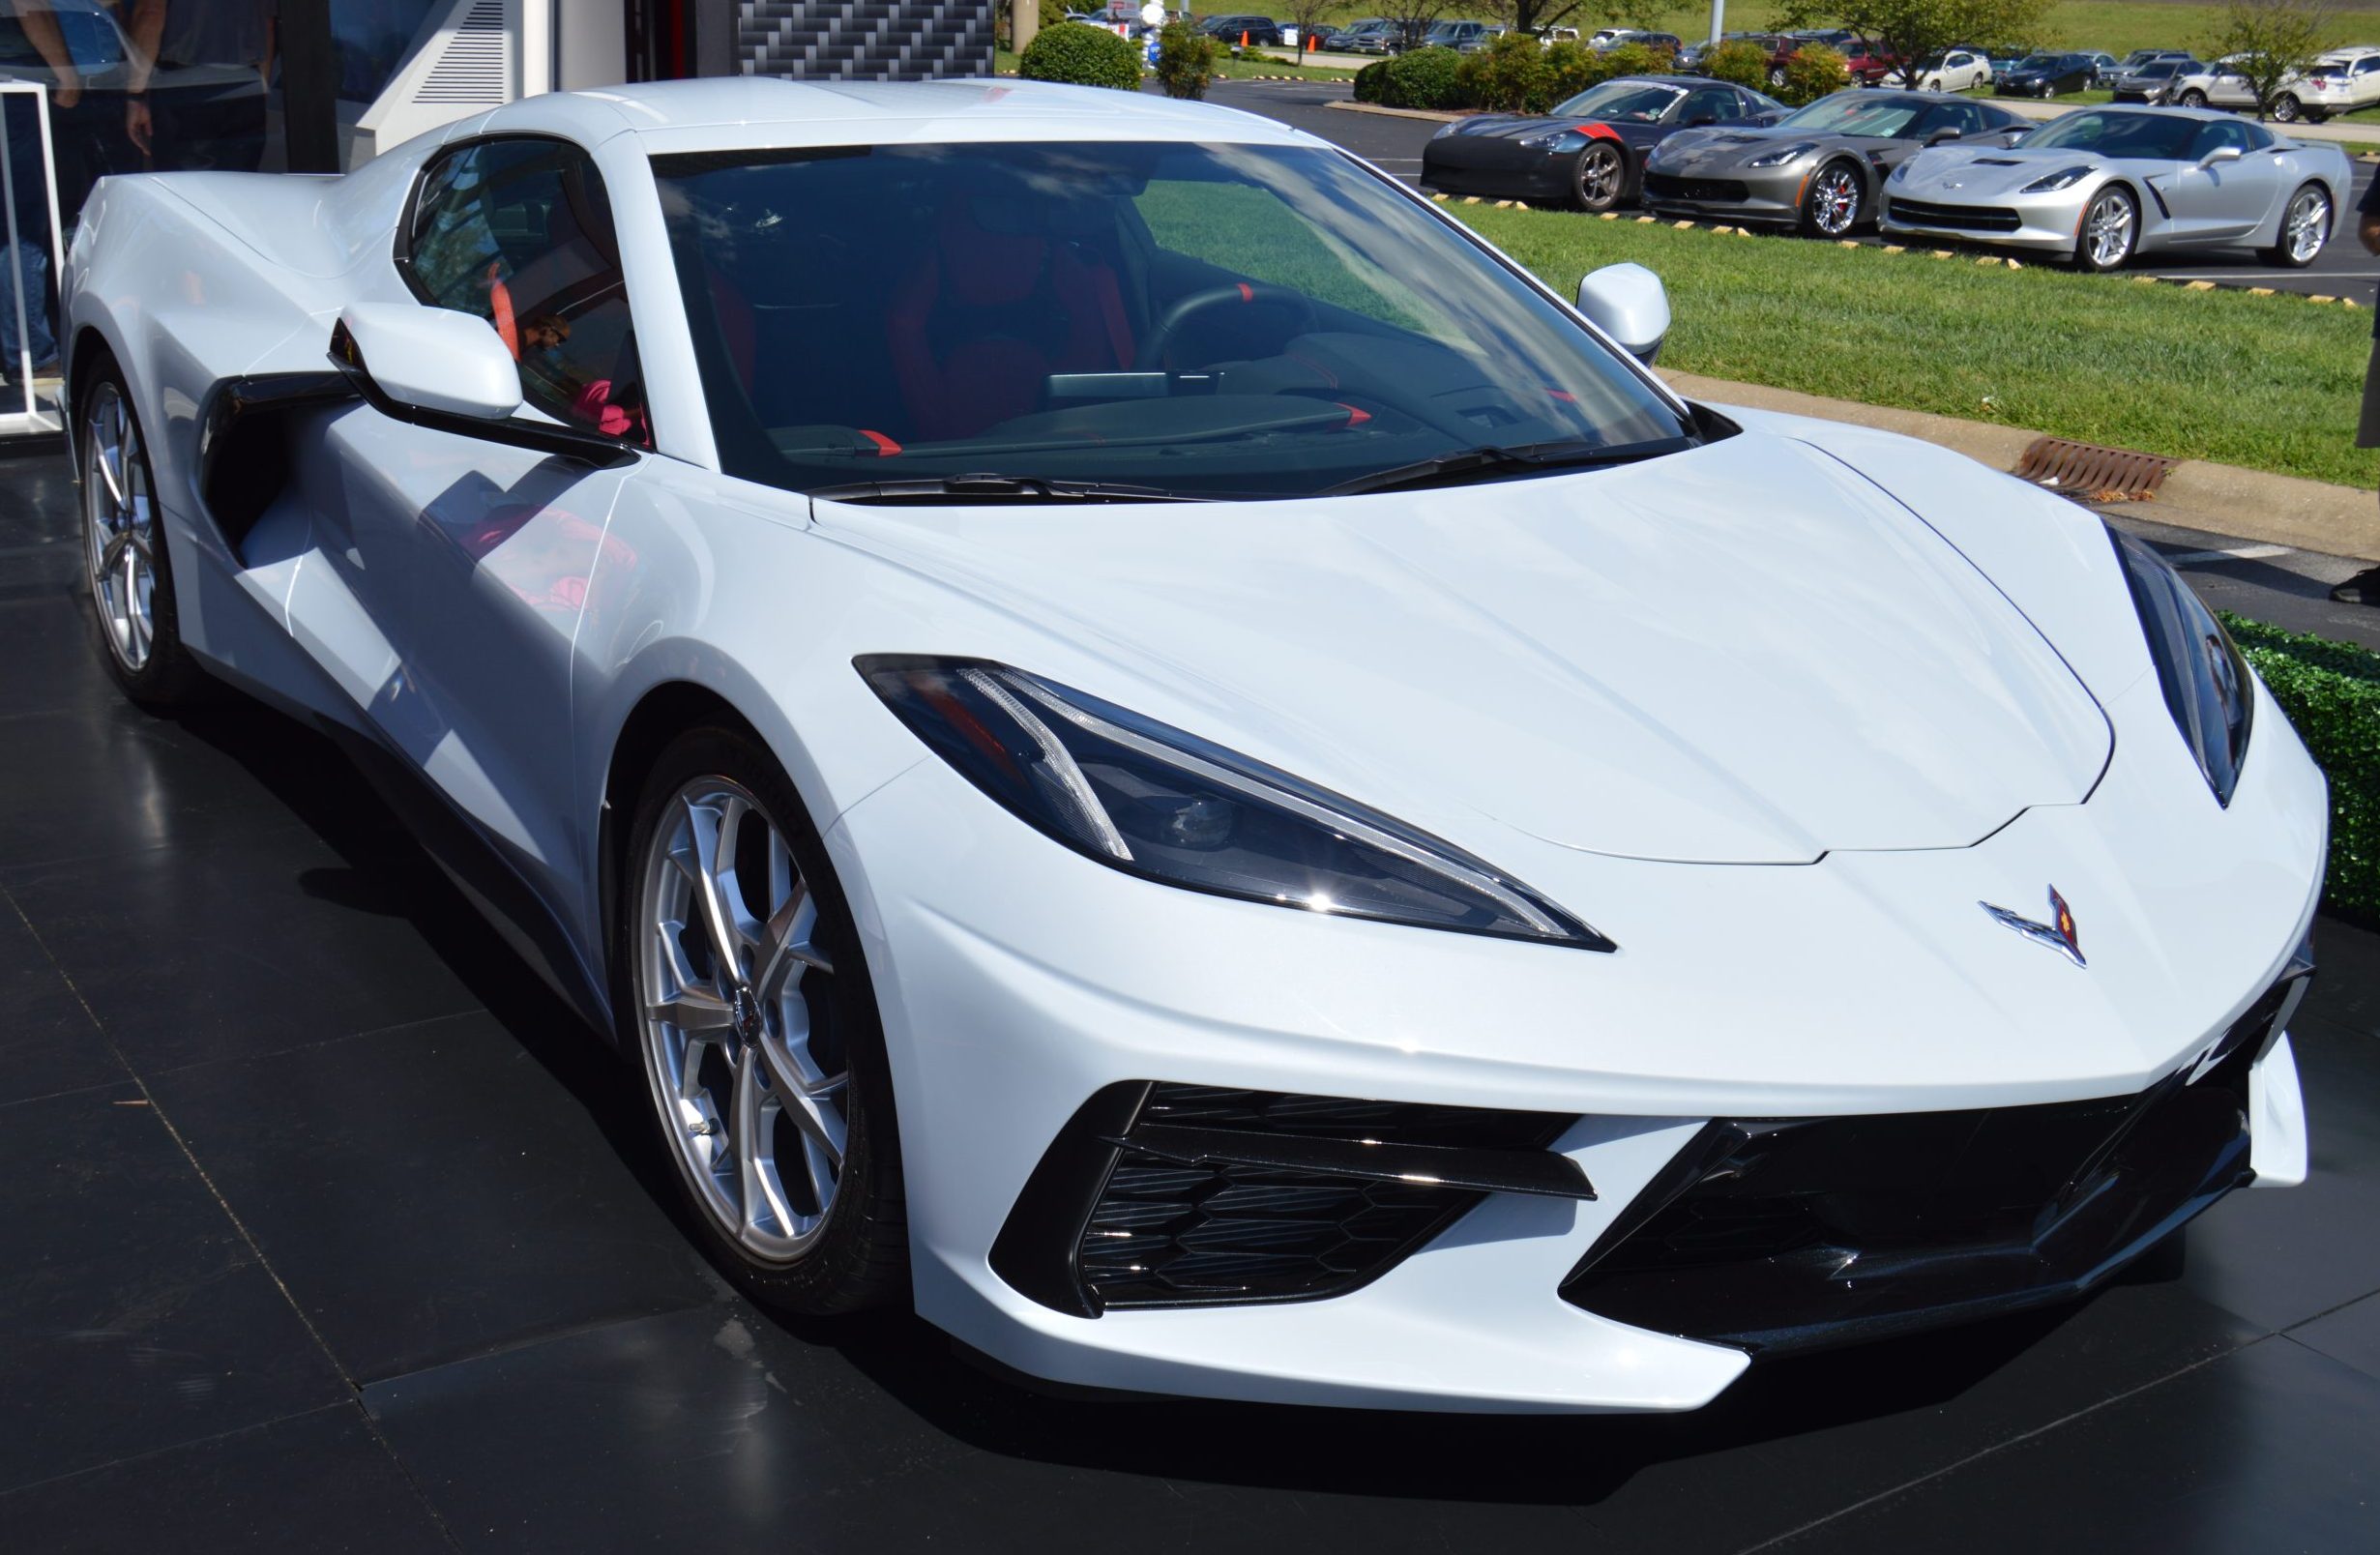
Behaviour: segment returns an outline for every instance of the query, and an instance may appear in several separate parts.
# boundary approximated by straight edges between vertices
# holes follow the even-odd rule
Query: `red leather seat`
[[[1051,372],[1115,370],[1131,363],[1131,334],[1113,269],[1035,230],[994,230],[979,219],[975,202],[991,196],[959,194],[940,212],[933,248],[896,288],[888,309],[887,337],[898,385],[913,425],[903,442],[964,438],[1036,409]]]

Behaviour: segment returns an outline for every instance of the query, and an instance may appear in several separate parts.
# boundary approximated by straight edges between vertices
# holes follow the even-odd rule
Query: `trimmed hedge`
[[[2332,823],[2325,902],[2336,912],[2366,924],[2380,924],[2380,653],[2310,635],[2297,634],[2225,612],[2224,625],[2290,719],[2330,783]]]
[[[1155,73],[1166,96],[1178,99],[1203,99],[1214,76],[1220,48],[1214,38],[1180,21],[1166,23],[1161,32]]]
[[[1455,77],[1467,104],[1492,112],[1542,112],[1551,105],[1547,94],[1550,82],[1547,56],[1549,52],[1535,37],[1520,33],[1509,33],[1496,39],[1486,47],[1459,60]]]
[[[1765,93],[1769,92],[1768,75],[1770,57],[1768,51],[1748,40],[1737,39],[1725,42],[1703,57],[1702,72],[1711,77]]]
[[[1810,44],[1796,51],[1783,65],[1784,80],[1780,86],[1771,89],[1771,94],[1788,105],[1800,106],[1851,85],[1846,59],[1839,52],[1820,44]]]
[[[1464,105],[1458,75],[1463,57],[1452,48],[1432,46],[1417,49],[1370,64],[1359,72],[1354,86],[1355,100],[1384,106],[1425,109],[1452,109]]]
[[[1126,39],[1102,28],[1070,21],[1038,33],[1020,57],[1018,74],[1024,78],[1137,91],[1142,77],[1141,50]]]

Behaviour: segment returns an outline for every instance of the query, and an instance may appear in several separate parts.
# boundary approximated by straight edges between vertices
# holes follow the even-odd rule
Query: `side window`
[[[2205,157],[2209,152],[2223,146],[2233,146],[2245,152],[2249,148],[2248,138],[2240,125],[2229,122],[2214,122],[2204,125],[2192,143],[2191,152],[2192,159]]]
[[[2361,75],[2380,72],[2380,56],[2370,56],[2357,61],[2354,67],[2354,73]]]
[[[2271,132],[2262,125],[2253,123],[2244,123],[2236,126],[2245,141],[2245,150],[2252,152],[2270,149],[2275,143],[2275,138]]]
[[[1690,125],[1701,120],[1724,120],[1741,116],[1738,95],[1732,87],[1698,87],[1689,94],[1680,111],[1679,122]]]
[[[514,138],[477,142],[451,152],[426,171],[406,238],[403,269],[424,302],[485,318],[518,363],[524,400],[553,417],[649,448],[650,428],[610,209],[601,178],[589,158],[574,146],[549,139]]]

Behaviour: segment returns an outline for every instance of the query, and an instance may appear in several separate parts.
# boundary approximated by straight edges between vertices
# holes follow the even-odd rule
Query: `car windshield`
[[[1656,83],[1612,80],[1594,87],[1562,103],[1552,110],[1555,117],[1657,123],[1684,94],[1682,88]]]
[[[2021,59],[2015,68],[2020,71],[2032,71],[2048,70],[2058,66],[2059,56],[2041,54],[2033,54]]]
[[[792,489],[988,476],[1190,496],[1307,496],[1450,455],[1520,454],[1506,463],[1643,456],[1688,446],[1693,426],[1640,374],[1449,220],[1337,152],[1316,148],[1144,141],[911,145],[665,156],[653,163],[720,461],[731,475]]]
[[[2064,148],[2096,152],[2109,157],[2156,160],[2182,160],[2202,125],[2199,120],[2155,113],[2082,111],[2064,116],[2025,135],[2017,144],[2028,149]]]
[[[2153,62],[2138,68],[2136,73],[2144,77],[2163,77],[2173,74],[2179,68],[2178,63],[2170,61]]]
[[[1872,97],[1840,92],[1808,104],[1778,122],[1777,130],[1893,139],[1905,133],[1919,113],[1931,103],[1926,100],[1896,97]]]

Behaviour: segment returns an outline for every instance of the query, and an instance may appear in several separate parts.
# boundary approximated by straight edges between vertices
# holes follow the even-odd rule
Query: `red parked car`
[[[1770,61],[1768,78],[1772,88],[1783,86],[1787,62],[1803,47],[1820,44],[1843,55],[1851,84],[1858,86],[1876,86],[1900,68],[1901,60],[1881,46],[1845,32],[1790,36],[1781,39]]]

